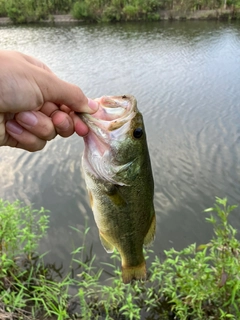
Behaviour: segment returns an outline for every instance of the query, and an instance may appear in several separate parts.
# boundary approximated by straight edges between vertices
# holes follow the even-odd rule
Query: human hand
[[[30,151],[36,151],[42,149],[48,141],[52,139],[58,134],[64,137],[68,137],[75,132],[81,136],[88,134],[88,128],[74,112],[94,113],[98,110],[98,105],[95,101],[88,99],[79,88],[58,78],[48,67],[38,60],[34,58],[18,52],[10,51],[0,51],[0,146],[7,146],[21,148]]]

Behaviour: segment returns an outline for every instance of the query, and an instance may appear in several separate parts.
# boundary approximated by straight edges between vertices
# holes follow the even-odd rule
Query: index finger
[[[33,57],[20,52],[17,53],[19,54],[27,61],[33,65],[34,65],[43,69],[47,70],[47,71],[52,73],[51,69],[41,61]]]
[[[42,94],[44,102],[49,101],[59,105],[63,104],[67,106],[72,110],[78,112],[91,113],[95,113],[98,109],[98,103],[95,101],[87,98],[79,87],[75,85],[62,80],[52,73],[40,68],[34,65],[33,68],[37,68],[36,72],[34,72],[34,78]]]

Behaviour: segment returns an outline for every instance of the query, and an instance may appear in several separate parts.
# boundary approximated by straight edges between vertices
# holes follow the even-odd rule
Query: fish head
[[[88,125],[89,129],[88,135],[84,137],[85,147],[83,158],[83,166],[93,175],[99,179],[105,180],[117,185],[128,185],[134,180],[144,162],[144,154],[148,154],[145,131],[142,114],[138,111],[136,99],[133,96],[127,95],[121,96],[105,96],[95,99],[99,104],[99,110],[94,114],[81,114],[80,116],[84,122]]]

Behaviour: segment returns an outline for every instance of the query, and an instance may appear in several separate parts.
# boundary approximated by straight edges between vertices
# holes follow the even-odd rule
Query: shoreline
[[[194,20],[234,20],[240,17],[240,10],[233,11],[232,9],[218,9],[214,10],[199,10],[186,12],[180,11],[169,10],[159,11],[159,21],[163,21]],[[73,18],[71,14],[66,14],[62,15],[50,15],[49,19],[33,22],[38,24],[46,23],[50,24],[50,23],[54,24],[69,23],[75,23],[84,22],[84,20],[80,20]],[[7,17],[0,17],[0,25],[13,25],[14,23]]]
[[[66,14],[62,15],[50,15],[50,18],[46,20],[39,21],[33,22],[36,23],[66,23],[64,22],[70,23],[83,22],[80,20],[74,19],[71,14]],[[0,25],[6,25],[10,24],[12,25],[14,24],[11,20],[10,18],[6,17],[0,17]]]

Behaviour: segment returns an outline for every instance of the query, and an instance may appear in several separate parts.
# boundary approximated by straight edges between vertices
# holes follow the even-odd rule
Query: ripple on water
[[[86,25],[61,27],[27,26],[13,26],[1,27],[0,48],[18,50],[35,56],[47,63],[62,78],[78,85],[91,97],[129,93],[135,95],[140,109],[144,116],[155,182],[155,201],[158,223],[157,234],[154,248],[157,254],[170,246],[181,247],[193,242],[206,242],[211,234],[204,221],[203,209],[212,205],[215,196],[228,196],[232,203],[239,203],[240,176],[239,151],[240,132],[239,128],[240,118],[239,111],[240,55],[239,24],[229,24],[205,22],[165,23],[140,24]],[[81,236],[70,233],[69,225],[75,226],[83,232],[85,220],[92,229],[89,244],[93,241],[95,251],[100,258],[107,261],[108,257],[100,245],[96,228],[88,202],[88,198],[80,168],[83,143],[81,138],[74,136],[68,139],[58,138],[48,144],[45,150],[33,154],[18,150],[2,149],[0,168],[1,185],[0,196],[12,200],[19,198],[26,202],[34,202],[36,207],[44,206],[51,211],[50,221],[51,225],[49,237],[43,247],[52,250],[52,259],[67,260],[72,247],[72,241],[79,245]],[[234,225],[240,227],[237,214],[233,219]]]

